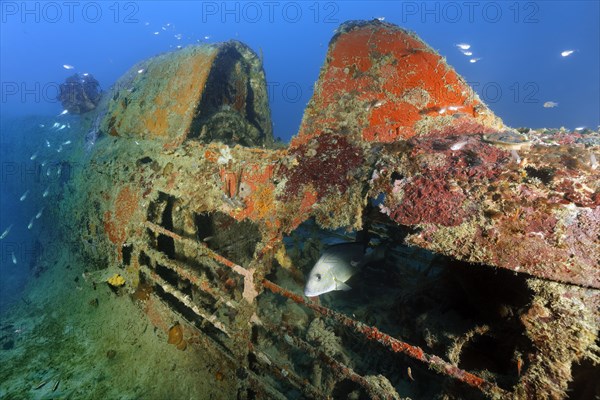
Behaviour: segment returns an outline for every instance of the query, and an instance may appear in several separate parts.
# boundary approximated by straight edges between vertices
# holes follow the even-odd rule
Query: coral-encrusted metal
[[[323,229],[359,230],[368,222],[410,227],[407,243],[474,264],[472,268],[497,267],[547,280],[600,289],[600,172],[591,160],[600,156],[598,146],[578,144],[575,134],[555,142],[533,131],[518,150],[486,137],[507,129],[445,60],[415,35],[389,24],[376,21],[344,23],[332,40],[315,92],[306,110],[300,131],[287,148],[269,149],[200,142],[187,135],[196,124],[194,111],[202,108],[202,93],[211,68],[219,65],[214,48],[186,50],[182,72],[170,64],[183,56],[165,55],[149,64],[145,73],[127,78],[132,97],[151,92],[146,103],[134,107],[126,99],[114,100],[102,126],[118,139],[99,141],[85,173],[97,183],[80,200],[88,204],[83,237],[93,238],[100,231],[104,239],[95,246],[114,263],[127,263],[124,273],[129,286],[143,276],[155,289],[162,302],[151,296],[144,308],[156,326],[166,331],[170,313],[188,313],[203,322],[196,324],[182,322],[184,337],[221,349],[223,362],[238,368],[237,376],[265,398],[284,398],[265,376],[278,378],[311,398],[328,395],[269,353],[256,337],[260,336],[310,355],[335,373],[338,380],[348,379],[360,385],[374,398],[394,398],[379,386],[305,341],[295,332],[278,330],[260,321],[257,298],[269,295],[286,297],[327,319],[355,330],[363,339],[386,346],[391,353],[401,353],[493,397],[506,395],[505,388],[367,325],[307,301],[266,278],[286,258],[283,237],[311,218]],[[524,374],[531,395],[534,377]],[[189,86],[183,85],[181,74],[190,74]],[[232,259],[231,245],[243,249]],[[211,250],[212,242],[227,243]]]

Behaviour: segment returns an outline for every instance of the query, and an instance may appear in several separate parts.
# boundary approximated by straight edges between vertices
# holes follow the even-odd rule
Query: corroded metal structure
[[[395,26],[377,21],[345,23],[331,41],[327,59],[298,134],[287,149],[274,149],[264,75],[258,57],[237,42],[189,48],[153,58],[133,67],[118,83],[107,104],[101,130],[108,135],[98,142],[78,181],[77,227],[91,258],[101,265],[118,265],[129,289],[156,326],[167,332],[175,319],[181,322],[186,341],[218,349],[220,363],[237,371],[240,398],[321,398],[361,393],[373,398],[400,398],[398,387],[438,379],[448,393],[478,393],[497,398],[562,397],[571,379],[571,364],[596,359],[600,273],[600,175],[592,161],[599,148],[576,143],[577,137],[563,133],[548,137],[533,132],[506,139],[508,130],[449,65],[419,38]],[[406,247],[406,243],[445,256],[444,261],[464,272],[460,280],[473,295],[478,285],[498,286],[516,279],[523,288],[508,301],[525,296],[519,308],[511,308],[502,329],[483,317],[454,335],[429,325],[431,336],[411,342],[417,333],[389,322],[410,315],[393,307],[408,303],[409,293],[361,319],[300,296],[306,260],[315,237],[343,235],[351,239],[357,231],[365,232],[428,267],[433,254]],[[504,341],[517,326],[523,339],[508,339],[510,357],[500,369],[468,367],[466,347],[480,339]],[[500,299],[515,288],[508,288],[498,297],[486,293],[491,308],[505,306]],[[485,282],[469,282],[470,274],[482,271]],[[510,271],[495,280],[492,267]],[[408,286],[406,278],[390,285]]]
[[[176,147],[191,137],[203,142],[218,141],[227,144],[240,144],[248,146],[257,146],[272,143],[272,132],[264,76],[260,60],[245,45],[232,41],[218,45],[189,47],[175,54],[163,54],[142,62],[131,68],[115,85],[108,108],[108,116],[102,126],[103,131],[113,136],[146,139],[162,142],[165,148]]]

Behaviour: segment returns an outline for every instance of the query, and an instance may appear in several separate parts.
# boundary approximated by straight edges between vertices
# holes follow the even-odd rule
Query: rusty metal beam
[[[260,395],[256,398],[264,398],[280,400],[287,400],[287,398],[279,392],[265,383],[262,377],[260,377],[256,374],[250,371],[247,379],[249,382],[253,390],[255,390]]]
[[[358,384],[370,393],[372,399],[393,399],[390,393],[381,393],[381,389],[370,382],[364,377],[357,373],[351,368],[320,351],[304,340],[288,332],[282,327],[262,322],[263,325],[272,332],[279,332],[284,338],[283,342],[295,347],[307,353],[315,359],[319,359],[332,369],[343,379],[348,379]]]
[[[194,312],[198,316],[209,322],[218,329],[231,338],[231,334],[228,328],[213,315],[208,315],[201,310],[197,305],[195,305],[190,297],[182,293],[177,289],[160,277],[157,273],[147,266],[143,265],[140,265],[140,271],[150,280],[161,287],[166,292],[175,297],[179,301]]]
[[[319,399],[326,397],[322,392],[296,374],[294,371],[275,361],[266,354],[254,348],[252,351],[260,362],[261,367],[267,370],[274,374],[279,379],[288,381],[293,386],[312,398]]]
[[[145,221],[145,226],[156,232],[172,238],[187,245],[192,246],[198,250],[202,254],[210,257],[221,264],[230,268],[235,272],[243,276],[244,284],[243,296],[250,304],[258,294],[254,286],[253,271],[245,268],[231,261],[208,248],[205,244],[188,239],[183,237],[160,226],[149,221]]]
[[[343,325],[349,327],[369,340],[378,342],[386,347],[396,353],[402,353],[412,358],[427,364],[435,371],[456,379],[489,395],[498,396],[508,396],[507,392],[496,385],[478,376],[461,369],[437,356],[425,353],[420,347],[411,345],[400,340],[394,338],[380,331],[376,327],[372,327],[355,320],[335,311],[308,301],[301,296],[295,294],[266,279],[262,281],[264,287],[274,293],[285,297],[299,304],[307,307],[318,313]]]
[[[403,353],[410,357],[430,365],[436,371],[456,379],[489,394],[507,394],[504,390],[492,383],[457,367],[437,356],[425,353],[420,347],[414,346],[394,338],[380,331],[375,327],[369,326],[332,310],[312,303],[266,279],[262,283],[266,289],[290,299],[296,303],[304,305],[321,314],[351,328],[368,339],[379,342],[396,353]],[[182,242],[187,241],[204,251],[214,259],[224,265],[232,266],[232,269],[243,268],[207,248],[204,244],[190,240],[150,222],[146,222],[146,226],[155,231]],[[337,367],[339,371],[352,376],[353,372],[342,365]],[[211,322],[209,317],[203,317]],[[358,377],[353,378],[360,381]]]
[[[231,297],[214,285],[203,275],[198,274],[195,270],[184,264],[176,260],[171,260],[162,253],[153,249],[146,245],[142,245],[141,250],[153,260],[175,272],[178,276],[189,281],[199,289],[210,295],[214,298],[225,302],[226,305],[232,308],[237,308],[240,306],[235,302],[227,297]]]

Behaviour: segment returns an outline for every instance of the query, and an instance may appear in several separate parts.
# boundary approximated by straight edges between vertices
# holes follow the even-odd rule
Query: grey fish
[[[355,243],[344,243],[331,246],[325,250],[311,271],[304,289],[304,294],[308,297],[313,297],[336,290],[350,290],[350,286],[345,283],[350,277],[360,270],[361,267],[371,262],[383,259],[384,255],[384,250],[382,246],[377,247],[371,252],[366,254],[362,243],[353,242]]]

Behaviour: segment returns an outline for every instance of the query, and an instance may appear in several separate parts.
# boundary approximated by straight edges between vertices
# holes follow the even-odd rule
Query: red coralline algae
[[[600,196],[596,193],[590,191],[583,188],[581,184],[569,179],[564,179],[555,185],[554,189],[563,193],[564,199],[580,207],[596,207],[600,206]]]
[[[599,242],[600,234],[600,207],[593,209],[586,209],[578,210],[576,220],[570,225],[566,227],[563,240],[571,261],[582,266],[593,266],[600,267],[600,246]],[[578,278],[593,287],[600,287],[600,279],[597,274],[585,273]]]
[[[487,257],[478,261],[543,278],[575,283],[582,285],[598,287],[600,281],[595,270],[600,254],[600,246],[596,243],[600,233],[600,208],[590,209],[573,208],[567,211],[560,206],[547,205],[543,196],[530,191],[524,192],[521,187],[511,198],[508,192],[501,195],[505,211],[503,215],[494,219],[492,227],[476,229],[471,241],[471,246],[489,250]],[[455,252],[458,247],[455,242]]]
[[[532,233],[553,234],[554,230],[556,226],[557,220],[555,216],[546,212],[543,212],[537,209],[525,208],[522,217],[526,220],[525,231]]]
[[[364,159],[361,149],[353,144],[344,136],[336,134],[321,134],[312,140],[291,150],[290,155],[296,158],[297,165],[288,170],[287,168],[282,170],[283,175],[287,178],[286,191],[283,197],[287,200],[303,192],[304,188],[309,186],[316,191],[319,198],[332,193],[345,193],[351,181],[351,174],[353,170],[362,167]]]
[[[552,139],[561,145],[570,145],[574,144],[576,139],[578,139],[583,138],[581,134],[574,132],[570,132],[560,131],[553,134]]]
[[[403,197],[401,203],[394,209],[390,215],[391,218],[400,224],[409,225],[425,223],[433,223],[448,226],[454,226],[459,224],[465,219],[465,211],[460,207],[466,198],[461,189],[455,190],[450,190],[442,180],[436,180],[423,176],[411,179],[407,182],[398,186],[403,192]]]
[[[425,223],[432,223],[448,226],[455,226],[463,222],[466,216],[464,202],[467,198],[462,187],[473,182],[489,183],[495,181],[503,171],[503,166],[509,159],[507,152],[482,142],[480,134],[456,137],[436,137],[414,138],[407,143],[412,147],[408,155],[410,164],[419,165],[419,175],[407,178],[399,182],[394,182],[393,192],[402,192],[402,197],[395,205],[393,197],[387,205],[391,210],[390,217],[397,222],[407,225]],[[460,149],[452,151],[452,144],[461,143]]]
[[[568,280],[571,278],[569,269],[565,268],[565,264],[569,261],[564,251],[561,251],[548,245],[548,240],[541,235],[523,234],[516,233],[511,230],[509,226],[505,226],[497,232],[498,234],[485,239],[477,245],[485,244],[489,245],[490,239],[498,248],[503,250],[494,253],[492,258],[493,264],[516,271],[528,273],[543,278],[548,278],[552,276],[556,278]]]
[[[434,176],[445,181],[450,177],[457,181],[466,181],[486,179],[493,180],[499,176],[505,166],[510,160],[510,154],[506,151],[483,142],[480,135],[469,135],[459,136],[414,138],[408,142],[412,146],[411,157],[418,157],[419,165],[425,170],[424,174],[428,176]],[[452,150],[452,144],[467,142],[458,150]],[[441,155],[445,156],[443,163],[438,160]],[[435,161],[431,158],[435,155]]]

